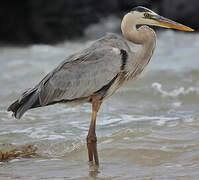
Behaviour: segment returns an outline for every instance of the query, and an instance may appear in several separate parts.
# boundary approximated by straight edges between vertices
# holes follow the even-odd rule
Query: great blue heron
[[[51,72],[44,77],[36,86],[31,89],[24,92],[21,97],[8,107],[8,111],[12,111],[14,115],[17,119],[21,118],[24,113],[28,110],[34,108],[50,105],[57,103],[78,103],[92,103],[92,116],[87,138],[87,143],[89,162],[93,162],[93,157],[97,166],[99,165],[97,146],[97,139],[95,131],[97,113],[104,99],[105,99],[111,95],[127,81],[133,80],[137,78],[149,62],[154,51],[156,43],[156,35],[154,31],[146,25],[158,26],[168,28],[172,28],[187,31],[193,31],[193,29],[165,18],[146,8],[140,6],[135,8],[124,16],[121,24],[121,28],[124,38],[121,37],[115,34],[108,34],[94,42],[90,47],[85,49],[70,56]],[[126,41],[126,39],[136,44],[141,45],[140,49],[135,52],[132,52]],[[145,25],[138,28],[136,26],[138,25]]]

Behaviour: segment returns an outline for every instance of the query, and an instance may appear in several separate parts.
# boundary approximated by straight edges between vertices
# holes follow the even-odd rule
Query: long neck
[[[143,26],[138,29],[136,27],[136,17],[135,17],[130,13],[129,13],[125,15],[122,21],[121,28],[123,35],[126,39],[136,44],[142,45],[141,46],[141,48],[137,51],[136,51],[134,55],[139,56],[140,59],[145,58],[143,59],[149,58],[152,56],[156,43],[156,38],[155,33],[152,29],[147,26]]]

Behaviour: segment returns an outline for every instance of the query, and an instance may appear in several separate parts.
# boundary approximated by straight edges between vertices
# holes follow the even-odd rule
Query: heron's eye
[[[152,16],[148,13],[144,13],[144,17],[150,19],[151,17]]]

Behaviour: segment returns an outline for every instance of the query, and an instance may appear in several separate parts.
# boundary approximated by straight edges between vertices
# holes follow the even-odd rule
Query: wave
[[[156,82],[152,84],[152,88],[157,92],[161,94],[162,96],[167,97],[177,97],[181,95],[186,95],[192,93],[194,93],[199,94],[199,88],[197,87],[190,87],[186,89],[185,87],[180,87],[180,88],[169,91],[163,90],[162,85],[162,84]]]

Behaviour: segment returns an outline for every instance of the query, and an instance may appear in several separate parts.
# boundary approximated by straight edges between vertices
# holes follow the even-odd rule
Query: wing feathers
[[[85,53],[86,55],[82,54],[78,59],[76,55],[76,61],[68,62],[60,67],[60,69],[57,69],[47,81],[47,82],[43,83],[40,89],[40,102],[42,105],[46,105],[53,102],[53,101],[70,100],[78,98],[85,97],[89,96],[96,92],[111,81],[119,72],[121,68],[122,62],[121,57],[120,50],[116,51],[117,48],[109,48],[106,47],[94,50],[90,53]]]

